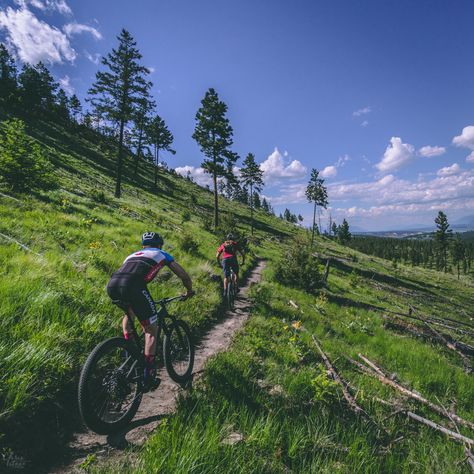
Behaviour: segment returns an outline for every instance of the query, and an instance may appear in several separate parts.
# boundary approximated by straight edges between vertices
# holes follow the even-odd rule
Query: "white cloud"
[[[98,40],[102,39],[102,35],[96,28],[83,24],[75,22],[64,25],[63,30],[69,38],[78,34],[87,33],[91,34],[94,38],[94,39]]]
[[[97,65],[100,63],[101,56],[100,53],[96,53],[92,54],[87,51],[84,51],[84,54],[87,59],[93,63]]]
[[[74,93],[75,92],[73,87],[70,82],[70,77],[67,75],[63,76],[65,77],[59,79],[58,81],[61,88],[69,95],[73,95]]]
[[[387,148],[381,161],[375,165],[381,172],[387,172],[396,170],[413,159],[415,154],[415,150],[413,146],[402,142],[401,138],[397,137],[391,137],[390,144]]]
[[[34,64],[40,61],[48,63],[61,63],[65,61],[73,62],[76,57],[76,53],[65,34],[55,27],[50,25],[45,22],[40,20],[28,9],[23,7],[17,10],[7,6],[6,10],[0,11],[0,30],[6,30],[6,40],[9,48],[13,50],[21,61],[27,63]]]
[[[474,151],[472,151],[466,158],[466,162],[473,163],[474,163]]]
[[[446,151],[446,147],[432,146],[422,146],[418,151],[419,154],[424,157],[431,157],[443,155]]]
[[[344,155],[339,157],[336,163],[335,164],[336,168],[338,168],[342,167],[351,159],[349,155],[347,154]]]
[[[71,15],[72,11],[71,9],[65,0],[15,0],[16,4],[20,5],[20,7],[25,8],[29,4],[33,7],[44,11],[47,10],[57,11],[64,15]]]
[[[366,106],[366,107],[354,111],[352,115],[355,117],[359,117],[363,115],[369,114],[372,110],[370,106]]]
[[[276,146],[274,150],[267,159],[260,164],[260,168],[264,173],[264,179],[267,184],[272,184],[284,178],[298,179],[304,177],[307,171],[306,167],[298,160],[293,160],[289,163],[285,159]]]
[[[474,125],[470,125],[463,128],[461,135],[455,136],[452,141],[455,146],[460,147],[467,148],[474,151]]]
[[[364,120],[360,125],[365,128],[366,127],[370,124],[369,123],[367,120]]]
[[[441,168],[437,171],[437,175],[442,177],[443,176],[450,176],[456,174],[458,174],[461,170],[460,166],[456,163],[455,163],[450,166]]]
[[[188,165],[184,166],[175,168],[176,173],[182,176],[187,177],[188,175],[192,177],[195,182],[201,186],[212,185],[212,178],[210,174],[206,173],[204,169],[200,167],[196,167]]]
[[[337,170],[336,166],[326,166],[320,173],[323,178],[328,178],[335,177],[337,174]]]

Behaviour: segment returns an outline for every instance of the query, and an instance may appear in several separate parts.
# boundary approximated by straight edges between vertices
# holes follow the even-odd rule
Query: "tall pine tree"
[[[313,168],[311,172],[311,176],[306,189],[306,196],[308,201],[314,204],[313,218],[312,233],[311,245],[313,247],[316,222],[316,211],[318,205],[326,209],[328,204],[327,194],[327,190],[324,184],[324,179],[319,178],[319,172],[317,169]]]
[[[174,139],[173,135],[168,128],[164,120],[160,116],[156,115],[151,120],[147,128],[147,134],[151,144],[153,144],[154,148],[153,162],[154,164],[154,186],[157,187],[157,181],[159,162],[159,156],[160,150],[168,151],[172,154],[175,154],[175,150],[171,148]]]
[[[219,220],[218,189],[217,181],[219,177],[225,176],[226,169],[224,165],[224,161],[229,152],[229,149],[233,142],[232,138],[233,132],[228,119],[226,118],[227,106],[223,101],[220,101],[215,89],[211,88],[207,91],[195,118],[196,122],[195,130],[192,137],[198,144],[206,157],[201,166],[207,173],[211,174],[213,179],[214,203],[214,224],[217,228]]]
[[[243,162],[243,166],[240,171],[241,173],[241,180],[244,185],[245,186],[250,188],[250,195],[251,221],[251,230],[252,236],[254,229],[253,222],[254,200],[254,191],[261,191],[264,184],[263,179],[263,172],[259,166],[256,162],[253,154],[249,153]]]
[[[0,98],[6,101],[10,101],[15,93],[17,88],[17,71],[14,60],[4,45],[0,42]]]
[[[447,272],[448,266],[448,253],[449,243],[452,236],[452,230],[448,228],[450,227],[446,215],[443,211],[439,211],[438,215],[435,219],[435,223],[437,227],[435,234],[436,252],[436,262],[437,270],[444,270],[444,272]]]
[[[139,63],[142,57],[131,34],[123,28],[118,38],[119,44],[117,49],[113,49],[101,62],[108,70],[104,72],[100,71],[96,72],[96,81],[89,91],[91,102],[96,112],[114,125],[118,130],[118,147],[115,195],[118,199],[121,195],[122,169],[125,127],[133,117],[140,100],[146,92],[150,85],[146,78],[150,71]]]

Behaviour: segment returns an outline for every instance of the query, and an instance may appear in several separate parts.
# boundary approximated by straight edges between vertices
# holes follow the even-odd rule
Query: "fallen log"
[[[464,419],[453,413],[448,411],[442,407],[433,403],[422,396],[408,389],[391,379],[387,377],[381,369],[381,368],[361,354],[357,354],[370,368],[350,359],[349,360],[366,373],[376,377],[383,383],[392,387],[409,397],[427,406],[434,411],[443,416],[446,416],[456,422],[473,430],[474,430],[474,423]]]
[[[400,410],[399,406],[382,399],[376,397],[375,399],[383,404],[397,409],[399,413],[404,413],[410,418],[445,434],[449,437],[462,442],[466,444],[470,447],[474,445],[474,440],[454,431],[444,427],[433,421],[416,414],[408,410]]]
[[[0,237],[2,237],[7,240],[11,242],[15,243],[25,250],[37,256],[42,257],[42,255],[38,253],[37,253],[28,247],[24,244],[13,238],[5,234],[1,233],[0,232]]]

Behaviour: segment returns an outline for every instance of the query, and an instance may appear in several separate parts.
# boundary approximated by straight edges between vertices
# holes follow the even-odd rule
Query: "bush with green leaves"
[[[50,189],[56,187],[56,179],[52,172],[52,166],[48,159],[42,147],[25,133],[25,127],[24,122],[18,119],[4,121],[0,127],[0,179],[6,183],[13,191],[27,191],[33,189]]]
[[[275,274],[277,281],[292,287],[300,288],[309,292],[313,292],[322,286],[320,266],[317,259],[312,253],[309,242],[303,237],[296,237],[285,251],[284,250],[275,267]]]
[[[185,233],[180,236],[179,243],[179,245],[180,249],[188,253],[194,253],[198,250],[199,246],[198,241],[194,238],[192,234],[188,233]]]

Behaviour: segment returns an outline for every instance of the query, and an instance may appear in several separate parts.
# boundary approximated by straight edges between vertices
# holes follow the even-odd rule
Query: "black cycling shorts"
[[[226,278],[230,277],[231,269],[233,270],[236,275],[238,275],[239,269],[238,261],[236,256],[225,258],[222,261],[222,266],[224,274]]]
[[[151,296],[146,287],[142,285],[132,284],[124,285],[123,282],[111,279],[107,286],[107,292],[113,303],[115,304],[125,311],[128,312],[130,308],[140,321],[143,327],[157,322],[157,313],[154,301]]]

